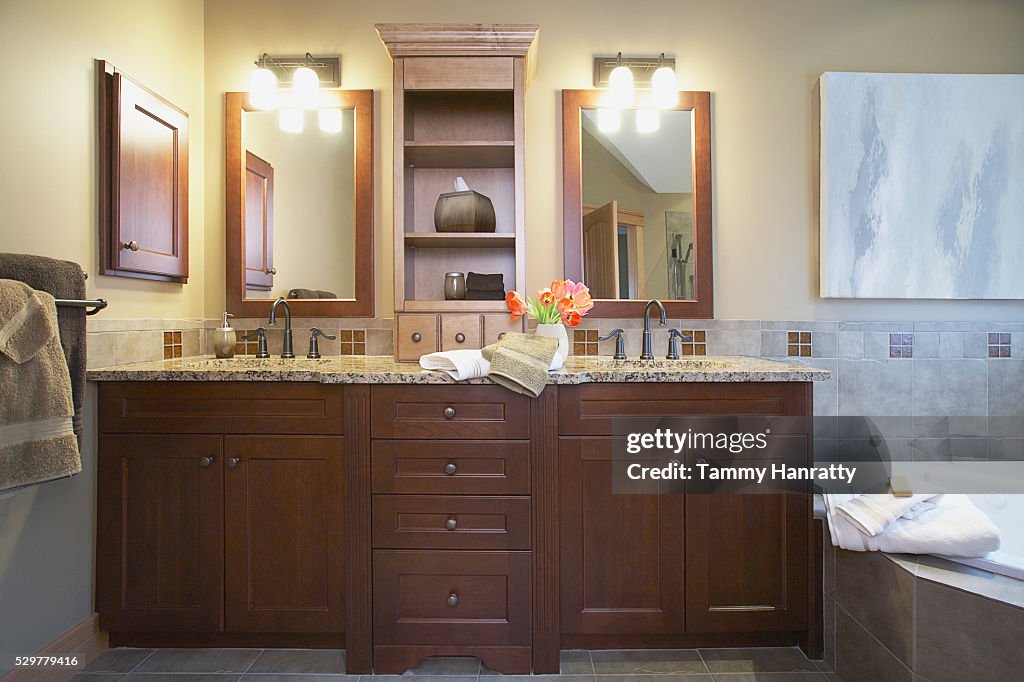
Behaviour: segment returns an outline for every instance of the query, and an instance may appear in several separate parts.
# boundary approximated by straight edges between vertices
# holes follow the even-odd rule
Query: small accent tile
[[[339,331],[339,343],[341,355],[366,355],[366,331],[363,329],[343,329]]]
[[[573,355],[582,356],[595,356],[599,355],[599,341],[598,343],[599,333],[597,329],[573,329]]]
[[[889,333],[889,358],[913,358],[913,345],[914,341],[912,333]]]
[[[252,340],[245,340],[245,337],[252,333],[252,330],[243,329],[236,331],[235,355],[255,355],[258,351],[258,342],[254,336]]]
[[[706,330],[680,330],[684,337],[680,342],[681,350],[681,355],[688,356],[702,356],[706,355]]]
[[[792,357],[812,357],[812,332],[808,331],[788,331],[787,336],[787,356]]]
[[[182,330],[165,330],[163,333],[163,358],[168,359],[181,358],[183,354]]]
[[[1011,334],[1000,332],[989,332],[988,337],[987,354],[989,358],[1007,358],[1011,357]]]

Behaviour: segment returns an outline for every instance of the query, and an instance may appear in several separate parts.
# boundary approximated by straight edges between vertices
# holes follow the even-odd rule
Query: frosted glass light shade
[[[297,134],[303,132],[304,122],[304,112],[300,109],[281,109],[279,113],[279,126],[282,131],[289,133]]]
[[[304,109],[314,109],[318,107],[319,85],[319,81],[315,72],[309,68],[304,66],[296,69],[293,75],[293,80],[292,87],[295,105]]]
[[[657,109],[638,109],[636,112],[636,129],[638,133],[647,134],[655,132],[660,128],[660,115]]]
[[[597,110],[597,121],[598,129],[604,133],[612,133],[618,131],[621,126],[621,112],[617,109],[602,108]]]
[[[609,102],[610,106],[621,108],[632,106],[634,98],[633,76],[629,68],[625,66],[618,66],[610,72],[608,83],[609,91]]]
[[[341,109],[334,108],[319,109],[318,115],[319,129],[325,133],[336,134],[342,132],[343,122]]]
[[[676,75],[673,69],[667,66],[663,66],[656,70],[652,77],[652,98],[654,106],[660,109],[669,109],[675,107],[678,103],[678,89]]]
[[[273,72],[265,68],[258,68],[252,72],[250,79],[250,104],[257,109],[266,110],[276,108],[277,104],[278,83],[277,78]]]

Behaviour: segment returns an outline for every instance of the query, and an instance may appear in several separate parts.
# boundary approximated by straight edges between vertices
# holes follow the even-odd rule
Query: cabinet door
[[[221,438],[217,436],[144,435],[101,435],[99,461],[97,561],[97,606],[101,619],[101,629],[109,631],[216,631],[221,629],[223,582],[223,516]]]
[[[246,288],[268,291],[273,288],[273,278],[276,271],[273,266],[274,169],[271,164],[251,152],[246,151],[245,200],[244,231]]]
[[[677,634],[684,631],[683,584],[683,495],[612,495],[612,438],[561,438],[559,443],[561,575],[561,625],[563,634]]]
[[[343,437],[276,436],[228,436],[225,440],[225,624],[228,631],[289,632],[343,632],[345,619],[344,590],[346,575]]]
[[[746,632],[802,630],[807,627],[808,525],[811,514],[808,494],[686,494],[686,577],[687,631],[692,632]]]

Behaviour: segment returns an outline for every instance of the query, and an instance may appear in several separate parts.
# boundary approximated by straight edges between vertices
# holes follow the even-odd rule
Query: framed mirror
[[[647,299],[661,299],[672,318],[713,318],[710,128],[710,92],[681,92],[675,109],[656,111],[657,121],[637,119],[646,115],[633,108],[612,113],[611,120],[602,120],[599,110],[605,90],[563,90],[563,253],[565,277],[588,284],[596,303],[589,316],[625,318],[641,316]]]
[[[227,310],[239,317],[259,317],[268,314],[274,298],[286,297],[293,315],[307,317],[372,317],[374,313],[373,250],[373,90],[321,90],[322,108],[335,110],[322,126],[318,111],[304,111],[301,132],[286,132],[279,124],[279,110],[255,110],[245,92],[226,92],[226,202]]]

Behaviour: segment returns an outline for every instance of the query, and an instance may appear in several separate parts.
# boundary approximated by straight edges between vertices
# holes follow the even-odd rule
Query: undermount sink
[[[601,368],[614,369],[645,370],[704,371],[729,369],[731,365],[725,362],[712,360],[691,359],[669,360],[660,359],[644,360],[637,358],[622,360],[617,360],[603,357],[592,362]]]

